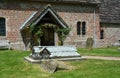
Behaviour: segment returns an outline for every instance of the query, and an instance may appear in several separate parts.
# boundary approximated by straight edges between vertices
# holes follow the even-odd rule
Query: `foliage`
[[[35,27],[32,23],[30,26],[30,31],[31,33],[35,32]]]
[[[31,35],[31,39],[35,37],[36,37],[39,44],[40,44],[41,39],[39,38],[43,36],[43,32],[41,28],[40,27],[40,26],[37,27],[33,25],[31,25],[30,28]],[[34,43],[35,42],[31,43],[34,44]]]
[[[40,38],[43,34],[41,27],[40,29],[39,27],[39,31],[37,31],[35,35],[39,36]]]
[[[35,34],[39,43],[40,46],[41,39],[39,38],[43,36],[43,33],[41,28],[39,28],[39,29]]]
[[[46,28],[54,28],[55,30],[56,26],[56,25],[49,23],[44,23],[46,24],[42,24],[39,26]]]
[[[72,28],[61,28],[60,30],[60,28],[56,30],[56,32],[58,36],[60,43],[59,41],[59,45],[63,45],[63,43],[65,39],[69,33],[71,29]]]
[[[43,34],[43,32],[41,28],[39,27],[37,27],[33,25],[31,25],[30,28],[30,32],[34,34],[32,35],[35,35],[41,37]]]
[[[88,38],[86,42],[86,49],[91,50],[92,50],[94,41],[93,38]]]
[[[53,24],[49,23],[45,23],[43,24],[39,25],[41,26],[37,26],[31,25],[30,27],[30,31],[33,36],[30,37],[32,37],[36,36],[37,37],[39,42],[41,41],[40,38],[41,36],[42,38],[43,34],[42,28],[53,28],[57,34],[59,39],[59,44],[62,45],[63,45],[63,43],[65,39],[69,33],[71,29],[72,28],[60,28]]]
[[[39,64],[33,64],[28,62],[23,59],[23,57],[27,56],[30,52],[16,51],[11,51],[5,50],[3,51],[4,50],[0,51],[0,78],[62,78],[60,77],[65,78],[119,78],[120,76],[120,61],[112,61],[96,60],[84,60],[80,61],[64,62],[67,63],[73,67],[73,69],[71,70],[62,70],[64,69],[59,70],[53,74],[49,73],[48,73],[41,68]],[[111,49],[112,51],[112,48]]]

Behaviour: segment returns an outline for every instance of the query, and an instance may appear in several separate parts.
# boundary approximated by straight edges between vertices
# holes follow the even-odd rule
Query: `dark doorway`
[[[43,36],[41,38],[41,46],[54,46],[55,45],[54,36],[54,29],[52,28],[43,28]]]

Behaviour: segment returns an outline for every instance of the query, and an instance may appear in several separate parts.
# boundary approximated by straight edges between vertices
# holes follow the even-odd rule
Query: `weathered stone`
[[[61,69],[66,70],[66,69],[69,70],[73,69],[73,67],[69,65],[64,62],[55,60],[44,60],[44,62],[43,60],[41,64],[40,62],[40,66],[44,69],[43,70],[47,71],[51,73],[53,73],[57,70]]]
[[[10,51],[10,44],[9,40],[0,40],[0,49],[9,49]]]
[[[56,70],[58,66],[57,63],[56,63],[53,61],[47,61],[46,60],[42,61],[42,63],[40,65],[44,70],[50,72],[50,73],[54,73]]]
[[[45,59],[54,58],[62,58],[67,57],[65,58],[74,57],[80,57],[80,55],[81,54],[77,53],[77,50],[75,46],[34,46],[35,50],[35,54],[34,52],[33,55],[38,55],[42,57],[41,59]],[[41,47],[45,49],[43,49],[41,51]]]

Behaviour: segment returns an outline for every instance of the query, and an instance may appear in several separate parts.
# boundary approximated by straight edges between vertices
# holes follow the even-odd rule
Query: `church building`
[[[29,49],[31,37],[30,28],[31,25],[35,26],[36,28],[42,25],[49,24],[55,25],[56,27],[61,28],[71,28],[71,29],[64,42],[64,45],[74,45],[77,47],[85,47],[87,38],[93,38],[94,42],[94,47],[105,47],[110,46],[116,42],[120,43],[120,0],[0,0],[0,40],[9,40],[11,45],[11,48],[14,49],[20,50]],[[43,36],[41,37],[41,41],[40,45],[43,46],[58,46],[59,44],[59,40],[57,34],[53,28],[51,27],[43,27],[42,32],[43,30]],[[36,42],[35,38],[33,42]]]

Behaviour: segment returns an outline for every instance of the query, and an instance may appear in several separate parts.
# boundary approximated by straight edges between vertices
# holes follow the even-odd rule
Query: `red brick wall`
[[[96,31],[95,29],[96,35],[96,39],[99,39],[99,23],[100,21],[99,14],[96,10],[97,13],[95,15],[96,19],[95,17],[95,24],[94,21],[94,12],[95,6],[90,6],[76,5],[60,4],[51,4],[53,8],[54,9],[55,9],[61,18],[63,18],[64,21],[71,27],[72,27],[72,31],[71,29],[69,36],[66,38],[65,43],[66,45],[70,44],[71,45],[75,45],[79,47],[81,47],[85,46],[85,41],[86,41],[88,37],[93,37],[94,31],[93,33],[94,25],[95,25],[96,29],[95,27]],[[43,9],[44,6],[48,4],[42,3],[44,4],[40,3],[25,3],[21,2],[23,3],[16,4],[14,7],[17,6],[17,8],[13,8],[13,6],[12,5],[11,9],[7,8],[8,9],[0,9],[0,17],[2,17],[6,18],[6,26],[7,30],[6,31],[7,33],[5,37],[0,37],[0,39],[4,38],[5,39],[10,40],[10,41],[12,44],[12,48],[19,49],[23,49],[24,45],[23,46],[22,38],[20,33],[20,29],[19,31],[21,25],[27,20],[34,11],[38,11],[39,9]],[[77,22],[79,21],[84,22],[82,21],[86,22],[87,31],[85,36],[80,35],[79,37],[77,34],[77,28],[76,30]],[[15,45],[20,45],[18,46]]]
[[[22,43],[19,41],[23,41],[22,40],[20,32],[20,26],[25,22],[32,12],[33,11],[25,11],[11,10],[0,10],[0,17],[4,17],[6,20],[6,36],[4,36],[0,37],[0,39],[5,39],[10,41],[12,45],[13,44],[18,45]],[[14,47],[18,48],[15,46],[14,46]]]

